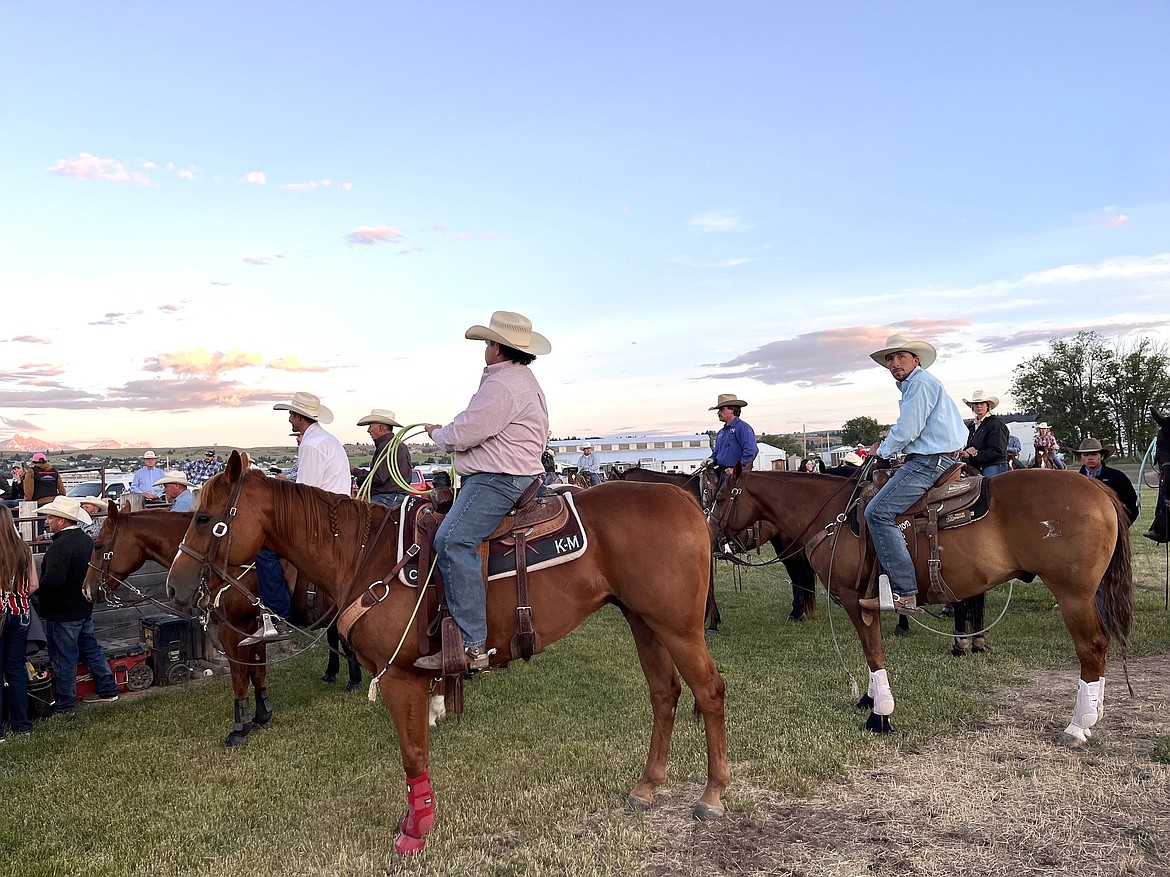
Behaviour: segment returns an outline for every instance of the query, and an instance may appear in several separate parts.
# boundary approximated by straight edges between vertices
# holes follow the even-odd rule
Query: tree
[[[1083,438],[1090,435],[1105,441],[1118,439],[1110,413],[1113,407],[1108,396],[1109,376],[1115,366],[1115,355],[1096,332],[1082,330],[1072,340],[1058,339],[1051,341],[1049,351],[1026,360],[1017,366],[1012,381],[1012,394],[1021,406],[1035,411],[1038,417],[1050,423],[1054,433],[1064,446],[1078,447]]]
[[[1112,403],[1111,418],[1123,455],[1141,459],[1158,428],[1149,417],[1150,408],[1163,409],[1170,398],[1170,357],[1165,343],[1157,344],[1143,337],[1128,344],[1119,341],[1116,353],[1116,366],[1105,378],[1105,393]]]
[[[875,419],[865,416],[859,416],[847,420],[842,428],[842,444],[853,446],[860,444],[868,447],[876,442],[880,441],[883,428]]]

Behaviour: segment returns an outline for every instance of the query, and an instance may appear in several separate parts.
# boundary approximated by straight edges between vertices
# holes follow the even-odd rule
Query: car
[[[430,491],[433,487],[433,482],[429,476],[429,473],[424,473],[419,467],[414,467],[412,470],[411,482],[410,486],[412,490],[419,491]]]
[[[132,475],[119,473],[108,473],[104,491],[101,480],[89,480],[78,483],[67,491],[67,496],[77,498],[89,496],[104,496],[108,498],[117,499],[124,493],[128,491]]]

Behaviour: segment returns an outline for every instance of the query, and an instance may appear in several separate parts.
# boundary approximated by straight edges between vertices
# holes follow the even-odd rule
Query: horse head
[[[167,595],[178,605],[187,606],[195,602],[205,586],[229,576],[228,567],[245,565],[251,561],[263,546],[265,537],[264,521],[271,506],[269,480],[263,473],[250,469],[247,455],[233,450],[224,470],[207,481],[201,489],[201,501],[183,537],[167,578]]]
[[[118,534],[129,514],[129,503],[122,511],[114,500],[107,500],[107,515],[93,541],[94,547],[83,584],[87,593],[92,593],[95,587],[103,587],[113,591],[121,584],[126,576],[140,567],[146,558],[134,540],[122,539],[119,544]]]

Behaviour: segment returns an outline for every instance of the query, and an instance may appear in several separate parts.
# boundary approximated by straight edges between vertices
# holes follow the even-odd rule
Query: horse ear
[[[1151,413],[1154,419],[1159,425],[1159,426],[1164,428],[1168,426],[1168,421],[1170,421],[1170,416],[1165,417],[1159,414],[1159,413],[1155,408],[1151,408]]]
[[[239,479],[245,467],[241,453],[237,450],[233,450],[227,462],[226,470],[229,480],[233,482]]]
[[[111,499],[107,499],[107,515],[109,519],[116,520],[119,513],[118,503]]]
[[[244,472],[251,468],[252,464],[249,454],[245,451],[240,451],[241,461]]]
[[[123,499],[120,506],[120,511],[124,513],[130,513],[132,509],[129,499]]]
[[[742,476],[743,470],[742,461],[737,461],[734,468],[734,477],[738,479]]]

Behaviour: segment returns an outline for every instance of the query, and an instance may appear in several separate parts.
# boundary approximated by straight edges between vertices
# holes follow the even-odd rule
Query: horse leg
[[[623,612],[632,631],[640,662],[650,692],[653,720],[648,756],[642,777],[628,797],[628,803],[632,809],[646,809],[651,805],[655,789],[665,781],[667,764],[681,685],[671,656],[659,638],[640,616],[623,607]]]
[[[432,829],[434,822],[435,799],[428,770],[429,741],[428,708],[429,679],[424,675],[391,666],[382,676],[379,687],[383,700],[390,712],[396,728],[407,785],[407,811],[401,822],[395,841],[395,851],[404,856],[417,854],[425,848],[425,836]]]
[[[229,663],[234,696],[233,726],[223,745],[229,749],[247,745],[247,737],[253,727],[251,707],[248,694],[249,690],[250,670],[242,653],[251,652],[250,648],[241,649],[238,642],[243,636],[227,624],[221,626],[221,643]]]
[[[884,665],[884,649],[879,618],[874,617],[868,626],[863,622],[861,609],[857,602],[858,596],[855,592],[849,592],[842,597],[842,604],[855,627],[869,668],[869,680],[866,694],[856,703],[857,709],[869,709],[870,713],[865,724],[865,729],[878,734],[890,733],[893,729],[889,718],[894,711],[895,703]]]
[[[1094,596],[1074,598],[1065,593],[1057,595],[1061,612],[1074,643],[1081,669],[1076,699],[1071,722],[1062,732],[1061,741],[1070,746],[1076,747],[1086,742],[1103,713],[1104,676],[1109,640],[1102,627]]]
[[[256,707],[254,722],[255,727],[262,730],[270,728],[273,713],[266,686],[266,673],[267,665],[266,644],[259,643],[245,649],[245,654],[249,662],[248,667],[255,695]]]
[[[705,820],[721,817],[725,812],[720,796],[730,783],[725,715],[725,691],[724,682],[716,667],[700,630],[698,637],[684,633],[660,632],[660,636],[680,673],[694,696],[697,708],[703,717],[707,746],[708,778],[706,787],[692,811],[695,818]]]
[[[955,634],[952,646],[952,656],[961,657],[966,655],[971,645],[971,639],[967,635],[970,631],[970,625],[974,602],[977,598],[973,597],[957,601],[954,605],[954,626]]]
[[[342,642],[341,647],[346,657],[348,666],[348,677],[347,692],[354,692],[360,689],[362,681],[362,668],[348,644]]]
[[[334,683],[340,668],[338,653],[340,638],[335,620],[327,628],[326,635],[328,650],[327,666],[321,678],[322,682],[329,684]]]

